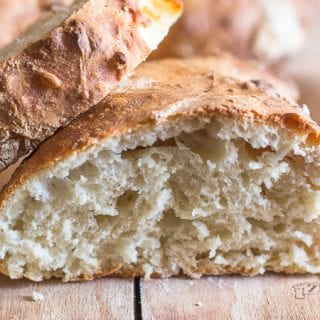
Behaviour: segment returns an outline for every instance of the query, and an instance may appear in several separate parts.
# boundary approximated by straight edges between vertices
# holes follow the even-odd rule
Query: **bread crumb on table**
[[[39,301],[43,301],[44,299],[44,298],[43,294],[39,293],[40,292],[33,291],[32,294],[32,300],[36,302]]]

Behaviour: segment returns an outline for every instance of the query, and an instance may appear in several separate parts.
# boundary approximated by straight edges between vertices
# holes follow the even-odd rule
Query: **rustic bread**
[[[168,60],[146,63],[102,102],[85,113],[44,143],[18,170],[0,196],[0,247],[1,271],[13,278],[25,277],[38,281],[52,277],[62,277],[65,281],[111,275],[128,277],[140,275],[166,277],[182,274],[193,277],[209,274],[239,273],[249,275],[263,273],[267,270],[286,273],[320,272],[319,240],[320,220],[320,129],[309,117],[307,108],[295,105],[280,97],[267,86],[261,87],[257,82],[243,81],[230,76],[230,70],[215,70],[213,58],[184,60]]]
[[[0,0],[0,47],[2,47],[10,42],[18,36],[24,31],[32,24],[49,12],[58,6],[65,6],[71,4],[72,0]]]
[[[183,16],[170,32],[168,37],[153,55],[154,58],[159,58],[176,56],[183,57],[198,55],[209,55],[218,48],[230,51],[239,56],[244,57],[257,58],[268,63],[272,63],[286,57],[293,55],[303,47],[307,35],[312,28],[314,24],[319,24],[320,0],[232,0],[184,0],[185,8]]]
[[[58,128],[67,124],[76,116],[101,100],[122,77],[130,72],[147,57],[167,33],[169,28],[180,15],[182,7],[180,0],[126,0],[77,0],[68,8],[59,10],[47,20],[32,28],[17,40],[0,51],[0,170],[4,169],[10,164],[33,149],[42,141],[54,133]]]
[[[286,79],[287,80],[280,79],[276,77],[271,73],[262,65],[254,62],[244,61],[226,53],[222,54],[217,53],[210,58],[210,69],[218,73],[222,73],[226,76],[232,77],[244,82],[248,80],[248,85],[255,85],[265,89],[272,90],[274,86],[278,92],[292,100],[296,100],[299,96],[299,92],[296,87],[295,84]],[[0,191],[5,184],[9,181],[12,175],[19,165],[17,162],[15,165],[11,166],[2,172],[0,176]],[[123,80],[120,86],[126,85],[126,80]],[[206,64],[199,63],[202,69]],[[131,86],[133,85],[131,79]],[[205,69],[202,71],[206,72]]]
[[[274,87],[280,95],[289,99],[295,101],[299,98],[300,94],[299,90],[296,85],[291,79],[284,77],[279,78],[264,65],[253,60],[246,60],[240,59],[226,52],[215,52],[210,55],[209,59],[204,58],[205,63],[203,64],[200,57],[195,58],[193,64],[197,63],[199,68],[202,72],[207,73],[206,68],[209,63],[209,73],[221,73],[225,76],[232,77],[244,82],[251,82],[260,87],[274,91]],[[180,65],[179,60],[173,60],[179,65]],[[122,83],[126,84],[125,79]],[[185,64],[182,59],[182,64]]]

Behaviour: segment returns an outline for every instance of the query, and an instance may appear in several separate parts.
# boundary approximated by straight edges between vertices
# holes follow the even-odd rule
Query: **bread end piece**
[[[182,4],[177,0],[138,0],[122,1],[94,0],[78,0],[70,7],[59,10],[39,26],[31,28],[15,42],[0,50],[0,129],[0,171],[37,147],[42,141],[50,136],[59,128],[66,125],[77,116],[103,99],[118,82],[140,64],[166,35],[170,27],[181,14]]]

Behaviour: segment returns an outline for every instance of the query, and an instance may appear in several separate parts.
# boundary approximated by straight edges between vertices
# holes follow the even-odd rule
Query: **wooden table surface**
[[[169,320],[173,319],[248,320],[265,320],[274,319],[315,320],[320,319],[320,278],[316,276],[288,276],[268,274],[264,276],[249,278],[234,276],[201,278],[197,280],[191,279],[169,279],[144,281],[139,279],[129,280],[106,278],[90,282],[72,283],[62,283],[58,281],[50,281],[42,283],[34,283],[24,280],[10,280],[5,277],[0,277],[0,319],[29,320],[41,319],[46,320],[81,319],[85,320],[120,319],[144,319]],[[32,301],[32,295],[34,291],[42,294],[45,299],[41,301]]]

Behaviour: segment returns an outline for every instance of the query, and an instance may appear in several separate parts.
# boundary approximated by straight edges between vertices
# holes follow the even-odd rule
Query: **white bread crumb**
[[[40,292],[33,291],[32,294],[32,300],[36,302],[41,301],[45,300],[44,299],[44,298],[43,294],[39,293]]]
[[[153,131],[142,133],[132,132],[119,138],[111,139],[97,147],[63,161],[21,187],[0,214],[0,256],[9,275],[13,278],[25,277],[38,281],[56,276],[68,281],[86,274],[93,275],[101,271],[123,266],[124,270],[144,275],[147,279],[155,275],[166,276],[183,274],[196,278],[204,274],[233,270],[256,274],[271,270],[304,271],[314,273],[320,273],[319,252],[320,198],[319,147],[310,147],[304,143],[305,137],[291,134],[289,130],[265,125],[258,126],[253,122],[235,121],[221,117],[208,123],[195,121],[156,127]]]

